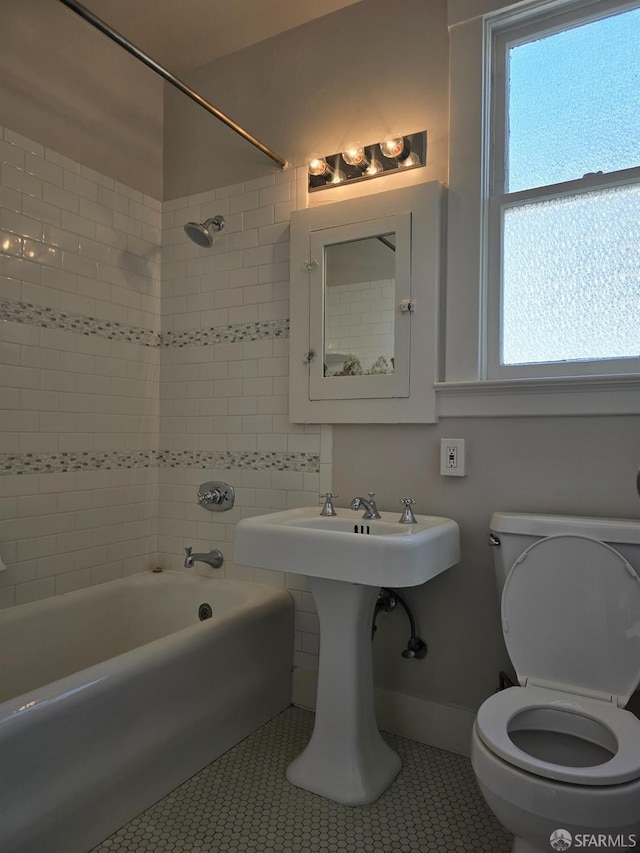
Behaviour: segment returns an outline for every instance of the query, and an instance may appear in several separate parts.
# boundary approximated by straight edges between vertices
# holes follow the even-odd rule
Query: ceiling
[[[217,58],[244,48],[352,4],[361,0],[134,0],[83,0],[83,5],[156,61],[173,73],[184,73],[199,67]]]

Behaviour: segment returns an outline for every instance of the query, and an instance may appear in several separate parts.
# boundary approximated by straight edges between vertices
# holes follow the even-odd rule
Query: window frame
[[[566,28],[569,23],[595,20],[639,7],[638,0],[523,0],[515,5],[501,0],[484,0],[484,15],[463,0],[450,0],[451,70],[451,145],[447,266],[447,312],[445,322],[445,363],[442,381],[437,383],[440,415],[640,413],[640,359],[619,359],[512,366],[496,372],[496,346],[499,342],[499,296],[495,246],[500,246],[500,212],[507,201],[535,200],[588,191],[600,186],[615,186],[640,180],[640,167],[510,194],[492,195],[490,158],[496,155],[495,122],[491,120],[495,104],[491,103],[492,78],[496,72],[492,46],[498,37],[511,44],[530,40],[532,33],[549,34]]]
[[[505,188],[507,173],[507,96],[508,51],[513,47],[575,27],[605,19],[625,11],[625,8],[603,8],[601,3],[591,3],[582,15],[578,9],[539,16],[519,23],[489,23],[491,88],[488,108],[490,141],[485,147],[488,194],[485,210],[487,221],[487,266],[485,282],[487,305],[486,374],[488,379],[640,373],[640,358],[616,358],[509,364],[503,364],[500,359],[502,344],[503,260],[503,215],[506,209],[532,203],[587,194],[595,190],[603,190],[640,182],[640,166],[606,173],[588,173],[581,178],[509,192]],[[635,7],[625,2],[627,9]]]

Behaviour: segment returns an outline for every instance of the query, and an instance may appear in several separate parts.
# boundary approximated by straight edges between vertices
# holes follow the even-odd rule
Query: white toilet
[[[515,837],[512,853],[539,853],[583,847],[618,851],[640,846],[640,720],[624,709],[640,678],[640,521],[497,513],[490,520],[498,588],[502,596],[502,624],[506,645],[521,685],[495,693],[479,708],[472,737],[471,760],[481,791],[496,817]]]

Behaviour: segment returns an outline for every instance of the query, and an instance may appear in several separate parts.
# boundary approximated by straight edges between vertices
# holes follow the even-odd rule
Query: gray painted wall
[[[0,34],[0,115],[5,126],[155,198],[171,199],[271,174],[277,167],[273,162],[55,0],[3,0]],[[387,134],[429,130],[428,179],[447,179],[448,47],[445,0],[405,0],[401,17],[389,12],[388,0],[366,0],[210,63],[181,77],[204,97],[294,165],[301,165],[312,152],[334,153],[355,137],[369,145]]]
[[[408,133],[429,129],[428,179],[447,177],[447,134],[448,108],[446,3],[442,0],[405,0],[399,16],[386,0],[366,0],[211,63],[189,75],[188,82],[206,98],[294,165],[302,165],[312,152],[330,154],[341,150],[354,136],[364,144],[374,143],[388,133]],[[164,134],[164,192],[167,199],[270,174],[276,166],[268,158],[173,89],[166,92]]]
[[[0,32],[0,121],[5,126],[95,170],[157,199],[162,197],[162,149],[163,83],[158,77],[56,0],[2,0]]]
[[[379,686],[473,709],[497,688],[499,669],[510,669],[499,624],[499,606],[494,584],[492,550],[487,545],[488,523],[494,510],[556,513],[639,518],[640,502],[634,482],[640,462],[640,416],[613,417],[477,418],[444,419],[435,426],[395,425],[343,425],[334,427],[334,491],[341,495],[336,504],[346,507],[353,496],[375,490],[380,508],[400,512],[399,497],[416,497],[418,512],[454,518],[460,524],[462,557],[458,566],[405,594],[431,652],[423,661],[404,661],[399,655],[409,636],[406,622],[399,608],[390,615],[381,615],[375,642],[376,680]],[[463,479],[439,476],[440,438],[466,438],[468,474]]]

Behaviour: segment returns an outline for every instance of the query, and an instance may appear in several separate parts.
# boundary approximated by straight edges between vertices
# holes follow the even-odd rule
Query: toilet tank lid
[[[491,518],[490,525],[491,531],[498,535],[507,533],[543,537],[559,535],[572,535],[585,536],[609,543],[630,544],[640,544],[640,520],[579,516],[570,516],[546,514],[535,514],[504,512],[494,512]]]

